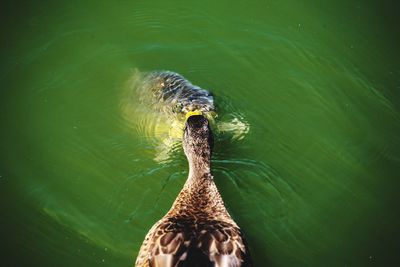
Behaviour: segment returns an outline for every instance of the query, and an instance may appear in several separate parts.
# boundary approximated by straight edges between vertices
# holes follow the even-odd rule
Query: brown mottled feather
[[[210,172],[210,160],[211,152],[210,131],[208,127],[208,122],[203,116],[193,116],[199,118],[195,119],[189,118],[186,127],[184,137],[184,149],[190,165],[189,177],[168,213],[150,229],[142,245],[136,261],[136,267],[180,267],[184,266],[199,267],[211,266],[218,267],[240,267],[251,266],[248,249],[243,239],[242,233],[227,211]]]

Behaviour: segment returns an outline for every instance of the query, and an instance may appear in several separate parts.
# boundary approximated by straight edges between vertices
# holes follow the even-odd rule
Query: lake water
[[[214,92],[218,112],[217,124],[239,119],[244,130],[237,136],[231,131],[218,133],[213,160],[214,176],[228,209],[247,237],[255,266],[386,266],[399,265],[400,212],[398,191],[400,174],[400,59],[397,51],[400,44],[396,7],[389,1],[200,1],[174,1],[53,1],[5,2],[1,7],[0,115],[2,129],[0,135],[0,216],[2,266],[133,266],[139,248],[149,228],[167,212],[188,175],[187,163],[179,144],[160,160],[160,132],[166,129],[158,119],[148,120],[133,111],[137,103],[126,98],[136,71],[169,70],[180,73],[193,83]]]

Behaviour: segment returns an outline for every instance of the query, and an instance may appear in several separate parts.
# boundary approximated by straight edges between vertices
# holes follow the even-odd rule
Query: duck
[[[181,267],[185,266],[198,267],[248,267],[252,266],[248,245],[240,228],[232,218],[225,206],[214,180],[211,170],[211,159],[213,143],[213,136],[208,119],[199,112],[194,111],[187,114],[182,141],[183,149],[189,164],[189,173],[186,182],[166,215],[153,225],[147,234],[141,246],[135,263],[135,267]]]

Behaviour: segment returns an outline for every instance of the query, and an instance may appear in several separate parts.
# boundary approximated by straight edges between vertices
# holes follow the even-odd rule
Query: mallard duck
[[[189,174],[187,180],[168,213],[152,227],[146,236],[138,254],[136,262],[136,267],[173,267],[190,266],[239,267],[251,266],[249,252],[240,229],[231,217],[226,208],[214,181],[211,172],[210,163],[213,138],[208,120],[203,115],[193,115],[186,120],[183,138],[183,148],[189,163]]]

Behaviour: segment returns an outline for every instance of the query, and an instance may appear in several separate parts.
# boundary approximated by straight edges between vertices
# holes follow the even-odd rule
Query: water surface
[[[256,266],[385,266],[398,264],[399,217],[400,127],[399,106],[400,68],[397,50],[400,45],[396,9],[390,2],[340,1],[326,3],[311,1],[286,1],[215,1],[198,2],[166,1],[89,1],[5,3],[1,11],[0,113],[2,128],[0,136],[0,189],[2,260],[4,266],[131,266],[147,231],[169,208],[188,175],[187,162],[179,145],[174,147],[166,160],[156,161],[161,139],[156,136],[163,129],[157,121],[124,113],[126,89],[135,71],[170,70],[180,73],[193,83],[214,92],[220,122],[239,118],[248,129],[238,139],[230,132],[218,133],[213,160],[213,169],[216,182],[230,212],[246,234]]]

